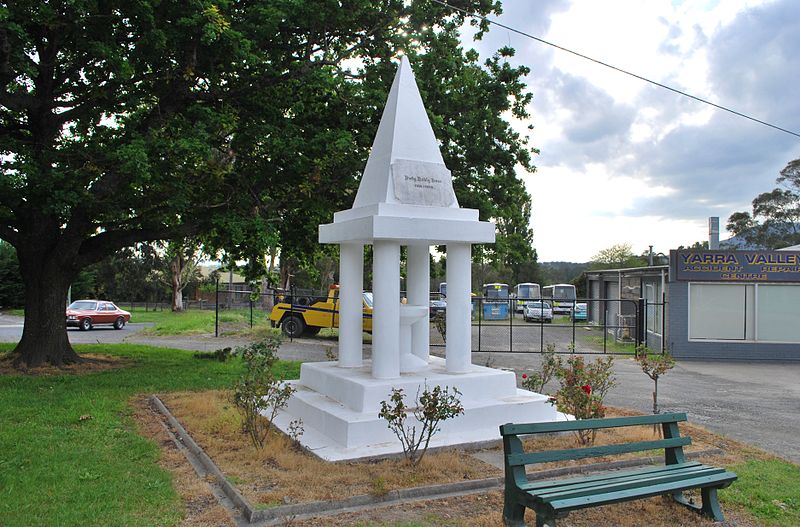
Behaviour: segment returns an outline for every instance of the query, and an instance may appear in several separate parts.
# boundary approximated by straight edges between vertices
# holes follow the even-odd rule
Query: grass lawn
[[[172,475],[158,466],[159,447],[138,434],[128,399],[137,394],[228,387],[241,371],[240,360],[224,363],[193,358],[192,352],[135,345],[86,345],[75,347],[79,353],[103,353],[126,359],[131,365],[118,369],[81,375],[28,376],[0,374],[0,526],[48,525],[157,526],[178,524],[183,514],[183,507],[172,483]],[[279,365],[288,378],[298,377],[299,363],[283,363]],[[13,347],[9,344],[1,344],[0,357]]]
[[[137,323],[151,323],[155,325],[144,330],[145,334],[164,336],[171,335],[214,334],[215,328],[215,310],[189,310],[182,312],[144,310],[138,307],[132,311],[131,321]],[[230,310],[220,310],[219,315],[220,333],[229,334],[245,335],[253,331],[272,333],[269,323],[269,313],[259,309],[252,310],[254,329],[250,329],[250,309],[232,309]]]
[[[227,389],[242,370],[239,360],[224,363],[193,358],[193,352],[136,345],[78,345],[78,352],[104,354],[125,361],[121,368],[78,375],[0,375],[0,525],[17,526],[41,525],[164,526],[180,524],[187,508],[176,490],[181,479],[158,464],[164,454],[156,441],[146,439],[134,418],[133,399],[137,394],[179,392],[173,395],[185,397],[187,392]],[[714,435],[690,432],[697,441],[721,446],[730,453],[722,463],[740,475],[735,485],[720,492],[724,510],[730,517],[754,518],[741,526],[794,527],[800,524],[800,467]],[[399,506],[377,512],[378,518],[347,520],[329,525],[359,525],[376,527],[449,526],[485,527],[498,525],[503,494],[496,492],[485,495]],[[619,524],[600,509],[592,509],[589,526],[636,525],[644,515],[655,520],[657,516],[633,503],[619,513],[638,522]],[[377,463],[365,467],[351,469],[353,478],[361,477],[366,488],[357,492],[375,492],[395,485],[392,479],[381,474]],[[284,502],[285,493],[267,490],[261,485],[256,503]],[[312,468],[312,461],[287,457],[290,473],[302,474]],[[300,364],[283,362],[278,364],[287,379],[297,377]],[[231,470],[230,476],[246,487],[253,474]],[[460,479],[465,477],[464,469],[453,461],[450,472]],[[212,423],[215,430],[228,429],[230,418]],[[205,403],[195,414],[212,418]],[[335,469],[334,465],[315,469],[315,476]],[[0,360],[12,347],[8,344],[0,344]],[[320,525],[319,520],[310,520],[297,526]],[[187,419],[190,428],[199,433],[198,424]],[[301,498],[301,492],[291,493],[290,499]],[[308,487],[307,475],[298,484]],[[272,468],[276,459],[263,465]],[[707,525],[693,521],[686,525]],[[392,474],[399,479],[410,475]]]

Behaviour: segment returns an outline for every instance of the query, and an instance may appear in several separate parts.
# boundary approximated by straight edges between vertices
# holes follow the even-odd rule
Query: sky
[[[724,240],[724,224],[732,212],[749,210],[752,198],[775,187],[779,171],[800,154],[800,139],[640,81],[493,25],[481,42],[464,41],[486,55],[507,44],[517,50],[513,61],[532,69],[526,80],[533,95],[530,121],[514,123],[521,133],[532,123],[531,145],[541,150],[534,174],[519,170],[534,201],[531,222],[539,261],[587,261],[601,249],[628,242],[636,254],[653,245],[656,253],[708,239],[708,216],[719,216]],[[719,1],[641,0],[503,0],[503,14],[492,18],[511,27],[683,91],[793,131],[800,132],[800,2],[796,0],[723,0]]]

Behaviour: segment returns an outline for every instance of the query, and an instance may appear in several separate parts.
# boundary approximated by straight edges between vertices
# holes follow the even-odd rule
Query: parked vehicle
[[[535,283],[520,283],[515,286],[512,295],[512,297],[516,299],[514,303],[514,311],[518,313],[523,313],[524,306],[527,302],[541,299],[541,289],[539,284]]]
[[[583,320],[587,320],[587,303],[583,302],[576,303],[572,312],[572,317],[574,321]]]
[[[117,307],[113,302],[96,300],[77,300],[68,306],[66,312],[66,327],[77,327],[83,331],[87,331],[98,325],[112,325],[114,329],[120,330],[130,321],[131,315],[130,313]]]
[[[433,316],[442,313],[446,313],[447,302],[443,299],[438,299],[434,300],[430,300],[430,315]]]
[[[551,302],[555,313],[560,314],[570,314],[576,301],[576,289],[574,285],[570,284],[556,284],[542,287],[542,297]]]
[[[551,306],[548,302],[538,301],[526,303],[523,310],[523,317],[526,322],[542,322],[551,323],[553,319],[553,311]]]
[[[292,338],[297,338],[304,334],[309,335],[315,335],[323,328],[339,328],[339,286],[334,284],[330,286],[327,297],[295,299],[289,298],[273,307],[270,317],[271,327],[280,327],[283,333]],[[371,332],[372,327],[372,320],[373,298],[371,292],[363,292],[363,331]]]

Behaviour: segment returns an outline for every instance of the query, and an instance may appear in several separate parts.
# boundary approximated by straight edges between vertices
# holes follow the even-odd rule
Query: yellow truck
[[[289,302],[280,302],[273,307],[270,317],[271,327],[280,327],[283,333],[288,337],[295,338],[305,335],[315,335],[323,328],[338,328],[339,322],[339,285],[333,285],[329,288],[327,297],[317,298],[299,297],[295,299],[289,298]],[[372,325],[373,300],[371,292],[363,292],[363,330],[371,333]]]

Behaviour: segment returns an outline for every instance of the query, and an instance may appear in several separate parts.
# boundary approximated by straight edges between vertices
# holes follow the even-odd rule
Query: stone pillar
[[[471,370],[471,243],[452,243],[447,245],[446,277],[447,283],[446,336],[446,369],[448,373],[464,373]]]
[[[372,324],[373,337],[372,342],[372,374],[373,378],[386,379],[397,378],[400,374],[399,340],[400,294],[400,246],[398,242],[375,240],[373,246],[373,294],[374,306]]]
[[[409,305],[423,306],[429,310],[430,294],[430,247],[426,245],[408,245],[407,292]],[[411,332],[411,350],[413,354],[426,362],[429,360],[429,344],[430,336],[429,313],[412,325]]]
[[[340,245],[339,300],[339,354],[338,367],[353,368],[362,366],[363,330],[362,324],[363,308],[363,244],[357,243],[344,243]]]

